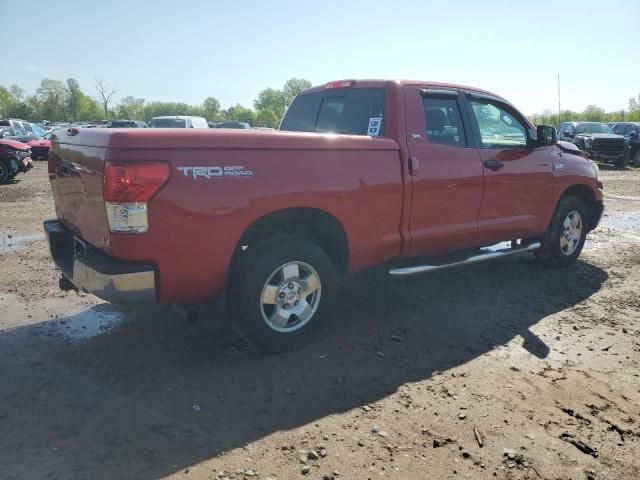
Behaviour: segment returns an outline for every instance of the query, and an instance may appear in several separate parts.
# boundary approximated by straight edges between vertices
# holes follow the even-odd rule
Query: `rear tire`
[[[536,253],[536,257],[544,264],[555,267],[563,267],[573,264],[581,253],[585,241],[589,223],[588,210],[584,203],[580,198],[572,196],[564,196],[559,201],[549,226],[542,240],[542,246]]]
[[[235,268],[243,270],[234,272],[231,301],[236,304],[237,322],[241,334],[267,352],[283,352],[298,348],[312,341],[316,333],[332,310],[335,298],[338,277],[336,268],[327,254],[318,246],[310,241],[291,237],[285,237],[249,247],[253,251]]]
[[[4,161],[0,159],[0,185],[5,184],[10,178],[10,168],[8,164]]]

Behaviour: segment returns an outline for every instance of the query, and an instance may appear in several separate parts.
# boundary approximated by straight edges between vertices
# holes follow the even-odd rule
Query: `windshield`
[[[185,119],[163,118],[157,118],[152,120],[149,126],[151,128],[186,128],[186,123]]]
[[[42,137],[45,135],[45,131],[37,125],[35,124],[31,124],[32,130],[34,135],[38,137]]]
[[[600,133],[609,134],[613,133],[610,127],[605,124],[591,123],[578,123],[576,126],[576,131],[578,134],[587,133]]]
[[[280,129],[289,131],[320,132],[359,135],[384,136],[384,124],[385,100],[384,89],[368,88],[351,88],[347,89],[334,89],[297,96],[283,119]]]

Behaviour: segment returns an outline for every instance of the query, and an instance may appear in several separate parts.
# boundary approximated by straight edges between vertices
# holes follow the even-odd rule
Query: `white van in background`
[[[208,124],[205,118],[196,116],[160,116],[158,117],[154,117],[149,124],[149,128],[209,128]]]

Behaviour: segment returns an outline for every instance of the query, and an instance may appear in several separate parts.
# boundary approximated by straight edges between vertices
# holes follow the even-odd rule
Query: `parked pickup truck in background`
[[[597,167],[572,145],[556,141],[554,127],[533,126],[507,101],[486,91],[456,85],[408,81],[339,81],[306,90],[293,101],[278,131],[207,129],[73,129],[55,131],[48,166],[58,219],[44,223],[52,255],[62,273],[61,288],[85,290],[114,303],[153,301],[175,304],[186,314],[207,312],[215,302],[250,339],[267,351],[284,351],[307,343],[326,319],[342,290],[341,277],[386,262],[393,276],[405,276],[531,250],[547,265],[568,266],[579,256],[587,233],[597,226],[603,210],[603,195]],[[455,253],[444,263],[442,253]]]
[[[598,122],[566,122],[561,124],[558,130],[558,135],[560,139],[570,141],[588,154],[591,159],[598,161],[612,163],[618,168],[623,168],[628,160],[628,147],[623,136],[615,134],[608,125]]]

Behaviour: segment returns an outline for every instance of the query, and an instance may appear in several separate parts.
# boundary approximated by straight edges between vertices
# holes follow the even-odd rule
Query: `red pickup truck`
[[[175,304],[184,312],[203,312],[216,301],[250,339],[268,351],[283,351],[308,343],[340,293],[341,276],[387,262],[392,276],[405,276],[531,250],[547,265],[569,266],[580,254],[587,232],[596,227],[603,211],[603,193],[596,166],[572,145],[557,141],[554,127],[533,126],[509,102],[489,92],[464,86],[416,81],[348,81],[331,82],[302,92],[289,108],[278,131],[169,129],[71,129],[55,133],[49,160],[49,172],[58,219],[45,222],[52,256],[62,272],[61,287],[80,289],[117,304],[153,301]]]

